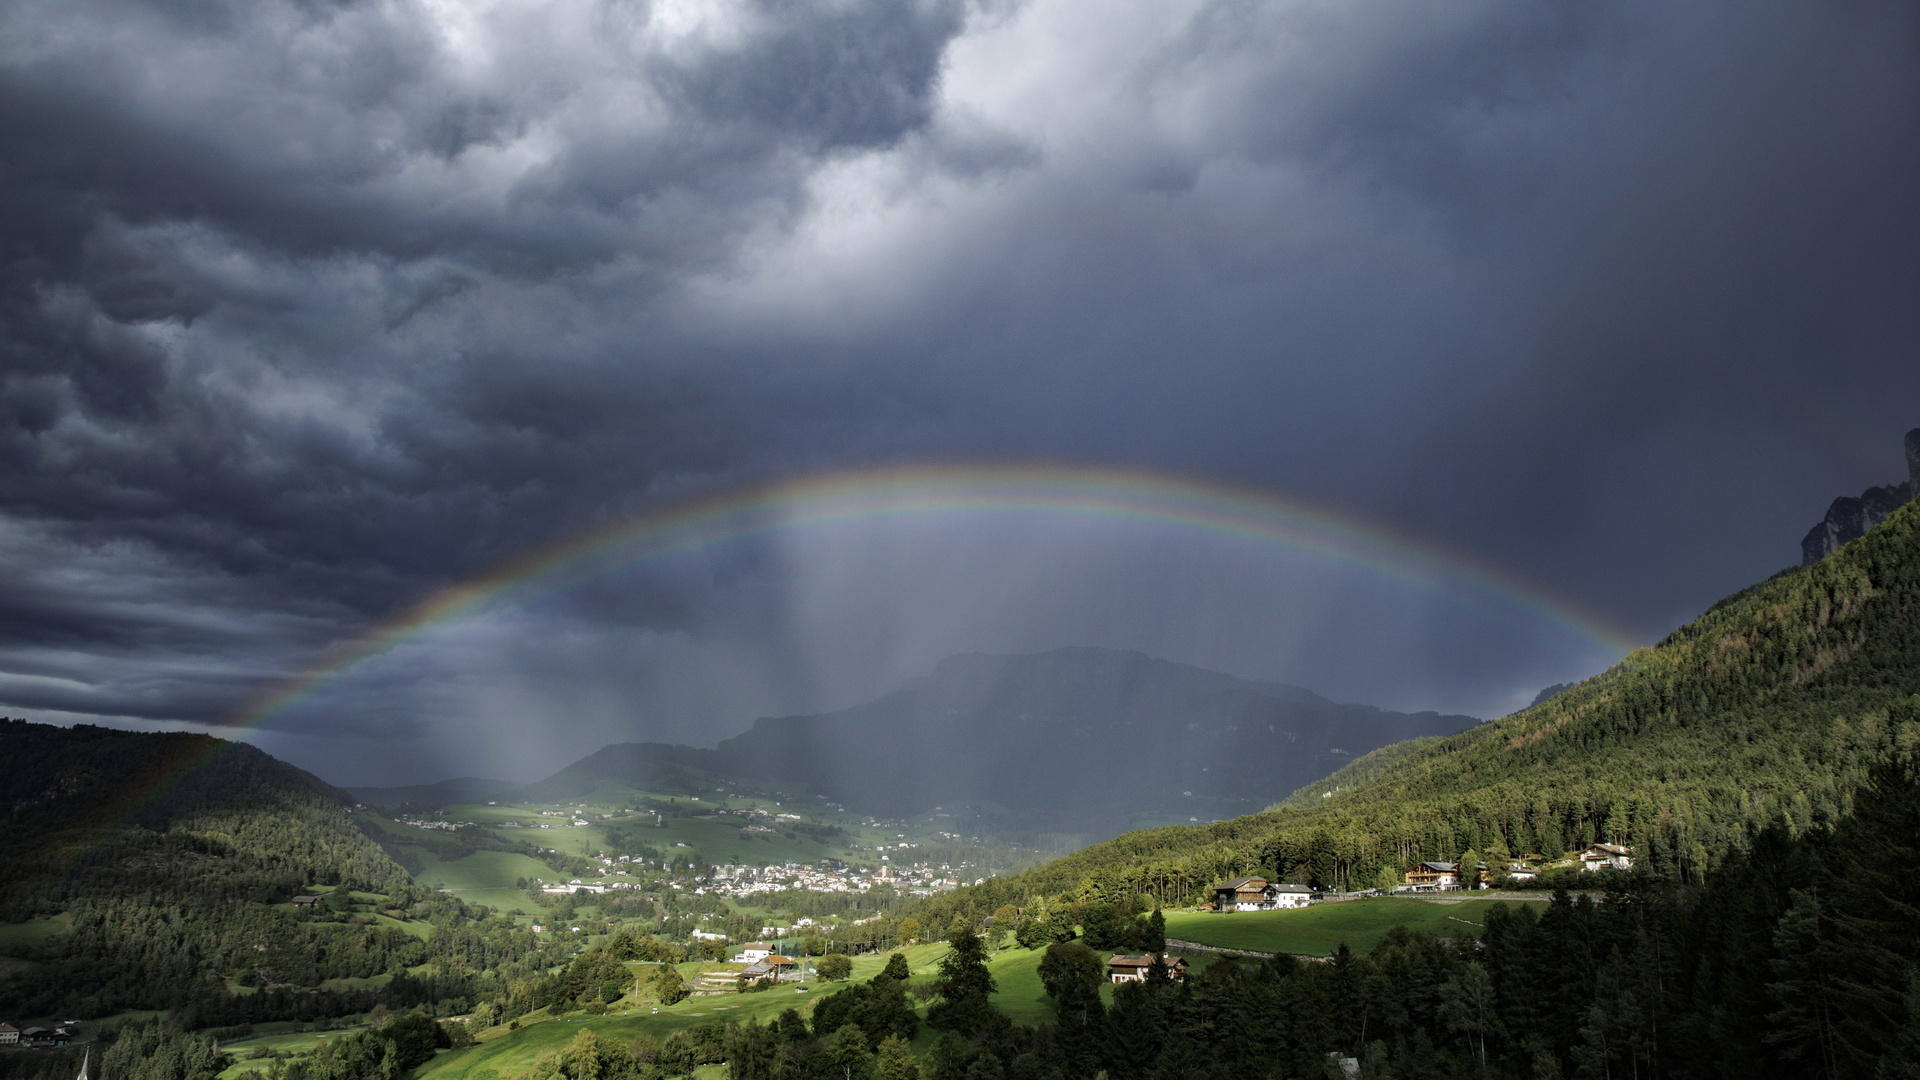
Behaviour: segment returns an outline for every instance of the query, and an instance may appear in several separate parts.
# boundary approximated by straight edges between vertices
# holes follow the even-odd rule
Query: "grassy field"
[[[1344,943],[1357,952],[1371,951],[1396,924],[1438,936],[1476,935],[1488,907],[1499,901],[1476,900],[1440,901],[1395,897],[1318,904],[1294,911],[1216,913],[1194,912],[1167,913],[1167,936],[1223,948],[1325,956]]]
[[[294,1032],[262,1035],[242,1040],[233,1040],[222,1044],[222,1049],[241,1059],[220,1074],[222,1080],[232,1080],[258,1072],[264,1073],[271,1063],[268,1059],[245,1060],[248,1054],[259,1048],[264,1047],[280,1052],[297,1054],[309,1052],[322,1040],[347,1036],[363,1028],[356,1027],[326,1032]]]
[[[481,1034],[481,1045],[443,1054],[416,1072],[420,1080],[495,1080],[531,1070],[542,1053],[559,1049],[585,1027],[604,1037],[626,1044],[643,1032],[663,1040],[674,1031],[706,1022],[743,1022],[756,1017],[764,1024],[789,1007],[809,1016],[814,1002],[848,984],[811,982],[804,993],[789,985],[756,994],[693,997],[653,1014],[648,1006],[623,1008],[618,1002],[607,1016],[593,1017],[576,1014],[524,1024],[517,1032],[497,1027]],[[931,979],[948,947],[942,943],[905,949],[915,981]],[[1014,998],[1030,990],[1038,994],[1037,966],[1040,953],[1022,953],[1031,987],[1015,978]],[[869,979],[885,965],[886,956],[856,957],[853,980]],[[1006,964],[1007,953],[995,958],[1012,975],[1020,963]],[[931,1045],[932,1033],[923,1031],[918,1046]],[[694,965],[682,965],[683,975],[692,981]],[[1005,989],[996,1001],[1009,996]]]
[[[430,852],[418,851],[422,868],[414,879],[427,887],[460,890],[489,889],[512,889],[517,879],[552,878],[555,871],[527,855],[495,850],[480,851],[455,861],[443,861]]]
[[[71,917],[63,913],[49,918],[41,918],[19,923],[0,923],[0,947],[36,945],[55,935],[71,930]]]
[[[387,915],[375,912],[374,917],[379,926],[402,930],[417,937],[424,939],[428,937],[432,931],[432,924],[423,920],[399,920]]]
[[[470,888],[459,890],[459,897],[466,903],[483,905],[501,912],[541,916],[547,915],[548,911],[529,899],[524,891],[510,887],[506,888]]]
[[[647,1006],[629,1007],[613,1006],[614,1012],[600,1018],[574,1014],[558,1018],[536,1018],[515,1032],[500,1026],[483,1033],[480,1046],[443,1054],[417,1072],[418,1080],[494,1080],[530,1071],[542,1053],[556,1051],[585,1027],[602,1036],[625,1044],[643,1032],[663,1040],[674,1031],[706,1022],[743,1022],[756,1017],[764,1024],[789,1007],[809,1017],[815,1001],[849,984],[813,982],[804,994],[789,986],[758,994],[695,997],[652,1014]],[[992,1004],[1018,1023],[1031,1026],[1054,1021],[1055,1013],[1037,974],[1043,951],[1011,948],[995,953],[988,963],[997,985]],[[906,949],[913,985],[932,981],[948,948],[942,943]],[[885,956],[856,957],[852,981],[869,979],[885,965]],[[915,1049],[924,1054],[937,1036],[924,1026],[915,1042]],[[684,977],[693,982],[695,964],[680,965]],[[1212,957],[1191,961],[1196,971],[1212,961]],[[1111,985],[1103,987],[1103,999],[1111,1003]]]

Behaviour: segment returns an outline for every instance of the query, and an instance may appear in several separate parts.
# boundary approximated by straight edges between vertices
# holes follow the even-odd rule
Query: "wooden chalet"
[[[1579,858],[1583,872],[1616,869],[1624,870],[1632,868],[1631,847],[1602,843],[1596,843],[1590,845],[1580,853]]]
[[[20,1032],[17,1045],[30,1048],[51,1048],[68,1046],[71,1040],[71,1034],[62,1027],[50,1030],[38,1027],[29,1027]]]
[[[1243,877],[1230,880],[1214,887],[1214,907],[1217,912],[1265,910],[1271,907],[1274,896],[1273,887],[1266,879],[1259,877]]]
[[[1262,877],[1245,877],[1231,880],[1215,886],[1214,910],[1222,912],[1271,910],[1304,907],[1313,899],[1313,892],[1305,886],[1292,884],[1275,884]]]
[[[1405,888],[1410,891],[1440,891],[1459,887],[1460,871],[1458,863],[1437,861],[1424,861],[1407,872]]]
[[[1112,983],[1143,982],[1154,961],[1154,957],[1147,955],[1132,955],[1116,954],[1108,962],[1109,975]],[[1183,979],[1187,966],[1183,958],[1162,954],[1160,958],[1167,968],[1171,977],[1176,980]]]

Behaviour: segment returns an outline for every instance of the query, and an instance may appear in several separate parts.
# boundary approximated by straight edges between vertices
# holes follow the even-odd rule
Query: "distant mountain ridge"
[[[1089,880],[1157,883],[1193,900],[1209,882],[1264,867],[1330,886],[1371,887],[1424,859],[1457,858],[1468,852],[1555,855],[1601,839],[1631,845],[1640,866],[1694,880],[1775,822],[1799,831],[1840,820],[1871,768],[1890,759],[1920,760],[1920,503],[1909,502],[1858,539],[1813,566],[1792,568],[1726,599],[1655,645],[1632,653],[1611,669],[1524,710],[1456,734],[1387,746],[1302,789],[1268,810],[1207,826],[1177,826],[1136,832],[940,901],[962,912],[988,911],[1031,895],[1076,889]]]
[[[1802,540],[1802,565],[1813,565],[1845,544],[1863,535],[1894,511],[1920,494],[1920,427],[1906,433],[1904,446],[1909,477],[1906,482],[1868,488],[1857,498],[1842,496],[1833,501],[1822,521],[1813,526]]]
[[[826,714],[762,718],[712,751],[664,744],[620,744],[607,747],[518,792],[526,798],[562,798],[610,781],[640,786],[732,782],[825,797],[855,809],[888,816],[918,813],[949,803],[984,804],[1007,819],[1049,823],[1065,831],[1116,831],[1132,823],[1211,818],[1266,804],[1380,746],[1418,736],[1453,734],[1478,722],[1474,717],[1426,712],[1410,714],[1334,702],[1300,687],[1250,680],[1123,650],[1076,646],[1032,655],[961,654],[941,661],[933,671],[874,701]]]

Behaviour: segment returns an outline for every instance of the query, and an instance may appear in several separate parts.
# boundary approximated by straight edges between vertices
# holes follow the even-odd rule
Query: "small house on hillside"
[[[72,1036],[64,1029],[57,1028],[52,1030],[36,1027],[29,1027],[19,1033],[18,1045],[31,1048],[44,1048],[63,1047],[69,1045]]]
[[[0,1046],[14,1046],[18,1045],[20,1034],[16,1028],[9,1024],[0,1022]]]
[[[1459,864],[1451,862],[1424,861],[1407,872],[1405,888],[1409,891],[1440,891],[1459,887]]]
[[[794,959],[777,954],[771,954],[756,961],[740,973],[740,978],[747,981],[756,981],[768,978],[779,978],[797,967],[797,963]]]
[[[1108,961],[1108,969],[1112,983],[1143,982],[1155,959],[1149,955],[1125,955],[1117,954]],[[1177,980],[1184,978],[1187,966],[1183,958],[1163,954],[1160,958],[1167,968],[1171,977]]]
[[[1596,843],[1588,846],[1579,856],[1583,872],[1611,869],[1630,869],[1632,865],[1631,847],[1602,843]]]
[[[1271,886],[1274,892],[1273,909],[1287,909],[1304,907],[1317,898],[1308,886],[1288,883]]]
[[[765,943],[758,942],[744,944],[735,958],[740,961],[751,962],[760,961],[773,954],[773,947]]]
[[[297,895],[292,898],[291,903],[297,907],[311,907],[318,902],[319,897],[310,895]]]
[[[1270,910],[1305,906],[1312,898],[1312,892],[1304,886],[1288,884],[1276,885],[1261,877],[1242,877],[1214,886],[1214,909],[1221,912]]]

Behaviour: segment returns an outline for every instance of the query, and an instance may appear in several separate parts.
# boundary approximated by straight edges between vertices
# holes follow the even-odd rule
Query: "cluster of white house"
[[[724,865],[714,867],[709,881],[702,889],[724,895],[742,897],[797,888],[826,892],[859,892],[871,889],[873,882],[838,865],[837,861],[818,865],[793,863],[757,868],[745,865]]]
[[[1277,910],[1304,907],[1321,897],[1305,885],[1270,882],[1262,877],[1252,876],[1233,879],[1214,886],[1213,910],[1219,912]],[[1496,877],[1527,881],[1537,876],[1537,871],[1523,862],[1510,863],[1505,874],[1493,873],[1483,861],[1470,872],[1457,862],[1424,861],[1406,872],[1405,883],[1395,890],[1403,892],[1427,892],[1489,887]],[[1633,864],[1631,847],[1595,842],[1574,856],[1583,872],[1630,869]]]
[[[1456,862],[1428,861],[1417,865],[1406,874],[1406,882],[1398,891],[1421,892],[1490,887],[1494,878],[1503,877],[1513,880],[1532,880],[1539,871],[1523,862],[1510,862],[1504,875],[1490,870],[1485,862],[1479,862],[1471,873]],[[1604,843],[1593,843],[1574,856],[1583,872],[1630,869],[1633,864],[1631,847]]]
[[[889,863],[870,876],[848,869],[833,860],[819,865],[790,863],[763,868],[724,865],[714,867],[709,881],[694,891],[738,898],[793,889],[803,889],[825,892],[864,892],[881,883],[886,883],[907,894],[924,897],[957,887],[963,882],[945,866],[939,869],[894,867]]]

